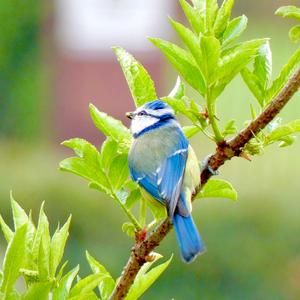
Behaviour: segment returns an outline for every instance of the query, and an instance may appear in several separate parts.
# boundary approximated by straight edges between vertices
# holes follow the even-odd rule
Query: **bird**
[[[205,246],[191,215],[192,209],[192,204],[191,199],[196,187],[200,184],[200,168],[196,155],[187,138],[186,138],[171,106],[159,99],[145,103],[133,112],[126,113],[126,115],[131,121],[130,131],[133,137],[133,141],[128,154],[128,164],[132,180],[139,184],[146,199],[160,204],[165,206],[169,217],[174,226],[178,244],[183,261],[187,263],[191,262],[199,255],[205,252]]]

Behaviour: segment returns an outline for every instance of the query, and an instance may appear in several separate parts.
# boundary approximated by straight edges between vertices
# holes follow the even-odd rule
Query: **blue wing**
[[[188,141],[179,128],[178,130],[178,142],[174,148],[170,156],[168,156],[158,170],[158,186],[159,192],[161,196],[164,200],[168,209],[169,216],[173,216],[176,207],[180,196],[182,182],[184,174],[188,152]]]
[[[133,168],[132,169],[130,165],[129,164],[131,176],[134,181],[135,181],[147,191],[153,197],[159,201],[163,204],[165,204],[164,203],[160,196],[157,184],[157,174],[153,173],[147,174],[139,172]]]
[[[166,205],[170,216],[173,216],[179,198],[188,152],[188,141],[182,132],[180,128],[173,128],[172,129],[168,128],[167,131],[161,134],[167,134],[169,141],[165,140],[165,144],[163,141],[156,142],[148,138],[147,140],[139,141],[133,148],[129,156],[129,166],[132,179],[135,181],[157,200]]]

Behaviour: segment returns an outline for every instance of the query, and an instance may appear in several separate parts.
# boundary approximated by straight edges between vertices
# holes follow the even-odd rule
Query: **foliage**
[[[190,124],[182,128],[188,138],[202,133],[218,146],[227,139],[238,132],[234,120],[227,120],[226,125],[221,128],[217,111],[217,105],[225,88],[240,74],[254,96],[258,109],[251,105],[250,112],[252,119],[266,107],[288,81],[292,72],[300,63],[299,48],[283,68],[276,79],[272,82],[272,55],[269,39],[256,39],[237,42],[247,28],[247,18],[243,15],[230,20],[234,0],[225,0],[219,8],[217,0],[194,0],[192,5],[184,0],[180,0],[181,6],[191,27],[190,28],[170,18],[170,23],[182,41],[183,47],[158,38],[149,39],[166,57],[180,76],[170,94],[160,98],[171,106],[177,114],[183,115]],[[12,206],[14,221],[14,232],[0,219],[2,229],[8,245],[4,260],[0,291],[8,299],[47,299],[50,292],[54,299],[109,299],[116,283],[105,267],[98,262],[87,252],[86,257],[93,273],[82,279],[78,278],[79,266],[65,273],[66,264],[60,265],[68,233],[70,219],[50,237],[49,224],[42,205],[37,228],[30,217],[12,198]],[[129,129],[118,120],[100,111],[91,103],[90,113],[95,126],[107,137],[99,150],[84,139],[74,138],[61,143],[75,152],[75,156],[67,158],[60,163],[60,169],[77,175],[87,180],[90,187],[109,196],[119,205],[129,221],[123,224],[122,229],[128,236],[137,238],[143,228],[150,229],[166,216],[165,209],[146,201],[143,191],[129,177],[127,158],[132,139]],[[127,51],[115,46],[114,51],[121,66],[136,106],[140,106],[149,101],[157,98],[153,81],[143,66]],[[266,146],[277,142],[282,147],[291,145],[294,140],[293,134],[300,131],[300,120],[295,120],[285,124],[278,118],[252,140],[243,151],[253,155],[262,153]],[[131,300],[138,299],[157,279],[168,266],[172,258],[157,266],[151,267],[161,256],[154,252],[150,261],[141,268],[126,298]],[[225,198],[236,200],[238,195],[230,182],[221,179],[215,180],[211,179],[195,197],[202,198]],[[22,295],[15,288],[15,284],[20,274],[24,277],[27,289]],[[278,14],[298,18],[298,10],[294,8],[280,9]],[[186,85],[194,89],[197,95],[195,99],[188,96]],[[297,40],[297,29],[293,28],[292,40]],[[78,281],[73,284],[76,276]],[[246,125],[252,120],[246,120]]]
[[[289,62],[285,65],[277,78],[272,83],[272,56],[269,39],[257,39],[241,42],[236,42],[247,28],[247,17],[243,15],[230,20],[232,6],[234,1],[230,0],[225,0],[220,8],[216,0],[193,1],[193,6],[184,0],[180,0],[181,6],[191,27],[190,28],[170,18],[170,23],[179,36],[185,48],[168,41],[157,38],[148,39],[163,53],[179,75],[178,79],[173,90],[166,96],[160,98],[171,106],[175,112],[184,115],[190,122],[189,126],[184,127],[184,131],[189,138],[201,132],[217,144],[236,133],[237,129],[234,120],[228,120],[224,128],[220,128],[219,120],[217,116],[217,104],[220,96],[228,84],[241,72],[242,77],[257,101],[259,108],[258,112],[251,105],[251,113],[252,119],[266,107],[272,98],[278,93],[289,78],[291,73],[300,61],[298,51],[291,57]],[[165,216],[164,208],[155,207],[147,201],[143,200],[143,194],[135,183],[130,180],[127,164],[127,155],[132,140],[128,130],[121,122],[106,114],[98,111],[96,107],[90,105],[91,116],[95,125],[107,138],[99,151],[86,141],[79,139],[72,139],[62,144],[74,150],[78,157],[67,158],[59,164],[62,170],[74,173],[88,180],[89,186],[105,193],[115,200],[121,207],[131,222],[123,223],[122,230],[130,236],[134,238],[134,232],[141,230],[146,223],[148,228]],[[114,51],[121,66],[136,106],[140,106],[149,101],[157,98],[153,81],[143,66],[130,54],[120,47],[115,47]],[[281,147],[290,145],[294,140],[292,135],[299,130],[298,119],[288,124],[282,124],[277,120],[272,123],[265,132],[261,132],[247,146],[244,151],[253,155],[261,153],[265,147],[278,141]],[[237,200],[237,193],[229,182],[219,179],[209,181],[199,194],[197,198],[219,197]],[[190,98],[186,92],[185,82],[198,93],[197,99]],[[148,206],[153,218],[148,223],[146,210]],[[132,288],[136,286],[143,286],[145,282],[140,283],[141,279],[137,278]],[[139,206],[139,216],[135,216],[135,206]],[[132,290],[127,297],[131,298]]]
[[[4,258],[3,267],[0,271],[0,298],[9,300],[34,299],[49,299],[51,294],[53,300],[76,299],[99,299],[104,300],[108,299],[116,283],[108,271],[96,259],[86,252],[86,257],[92,272],[93,273],[81,279],[78,275],[79,269],[78,265],[69,271],[65,272],[68,262],[61,263],[63,256],[67,239],[69,234],[69,229],[71,218],[70,216],[63,226],[58,226],[51,238],[49,230],[49,224],[48,219],[44,211],[44,204],[41,205],[37,227],[33,222],[31,212],[28,215],[19,204],[15,201],[11,194],[11,206],[13,215],[14,227],[12,231],[0,215],[0,225],[4,236],[8,244]],[[150,287],[168,265],[171,259],[157,266],[150,269],[154,262],[161,258],[161,255],[155,254],[155,260],[146,264],[139,274],[139,279],[132,288],[128,299],[135,299]],[[26,291],[22,293],[16,288],[16,282],[21,275],[26,286]]]

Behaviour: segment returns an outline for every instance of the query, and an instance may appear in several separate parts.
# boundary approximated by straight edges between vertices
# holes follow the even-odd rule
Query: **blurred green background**
[[[46,107],[51,103],[49,88],[51,84],[47,80],[48,66],[43,60],[40,31],[44,11],[38,1],[19,1],[16,7],[5,1],[0,4],[1,17],[0,43],[0,213],[11,224],[11,217],[9,205],[9,189],[13,190],[15,199],[27,210],[32,209],[35,221],[41,201],[46,200],[46,211],[53,229],[71,213],[73,217],[70,237],[66,253],[70,267],[80,262],[82,276],[89,271],[84,255],[86,248],[117,278],[126,262],[133,241],[121,232],[121,225],[126,220],[116,203],[95,191],[89,189],[84,181],[74,176],[58,171],[58,162],[69,154],[58,147],[53,141],[48,139],[51,134]],[[300,245],[299,156],[300,142],[296,141],[292,147],[281,149],[274,146],[266,149],[264,155],[253,158],[252,162],[236,158],[222,167],[220,177],[229,180],[238,191],[239,198],[237,202],[219,199],[208,199],[195,202],[193,214],[207,246],[207,253],[190,265],[185,265],[180,260],[174,234],[170,234],[158,250],[167,258],[174,252],[173,263],[142,299],[174,299],[178,300],[193,299],[262,299],[267,300],[300,299]],[[249,16],[249,25],[245,38],[270,37],[274,64],[275,76],[296,47],[288,39],[288,22],[273,16],[273,11],[266,10],[256,15],[254,10],[246,6],[242,12]],[[254,100],[241,80],[237,78],[226,90],[219,101],[219,116],[223,123],[235,117],[240,128],[244,120],[250,118],[249,104]],[[280,115],[284,121],[299,118],[300,98],[298,93]],[[191,140],[201,159],[213,151],[213,146],[202,137]],[[176,75],[166,65],[165,91],[169,90],[174,82]],[[5,248],[3,237],[0,246],[1,251]]]

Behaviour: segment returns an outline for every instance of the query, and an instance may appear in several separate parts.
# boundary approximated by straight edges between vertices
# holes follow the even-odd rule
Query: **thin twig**
[[[207,165],[201,172],[201,185],[198,186],[193,196],[193,199],[213,174],[212,170],[216,171],[221,166],[228,160],[236,156],[240,156],[245,145],[260,131],[265,128],[265,126],[271,122],[292,97],[298,89],[300,85],[300,69],[298,69],[279,93],[264,111],[244,129],[233,138],[231,140],[218,143],[216,151],[209,159]],[[116,286],[109,300],[117,300],[124,299],[134,281],[135,277],[142,266],[147,260],[148,255],[156,248],[172,228],[172,224],[167,217],[144,241],[136,243],[132,249],[130,257]]]

